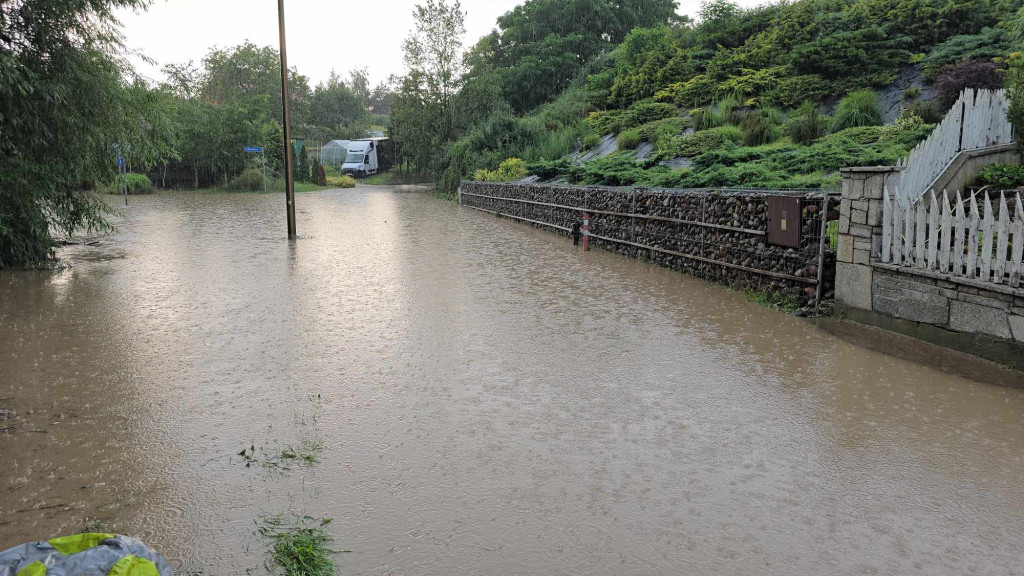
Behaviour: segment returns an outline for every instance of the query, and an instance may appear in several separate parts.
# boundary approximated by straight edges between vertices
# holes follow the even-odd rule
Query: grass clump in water
[[[266,452],[262,448],[258,448],[254,445],[239,452],[237,456],[241,456],[247,468],[256,465],[268,469],[291,470],[289,464],[294,462],[300,465],[309,466],[320,463],[320,456],[325,447],[323,440],[316,438],[305,438],[297,446],[288,446],[275,453],[266,456]]]
[[[271,560],[283,571],[285,576],[326,576],[335,574],[335,567],[332,555],[337,552],[330,549],[329,545],[332,540],[326,531],[326,527],[333,520],[326,518],[318,520],[308,516],[301,517],[293,523],[287,522],[282,513],[272,517],[263,517],[259,523],[258,532],[261,538],[269,543]]]
[[[739,290],[747,299],[758,304],[776,309],[786,313],[796,313],[800,308],[799,299],[795,296],[766,289],[757,289],[748,287]]]
[[[282,451],[278,457],[282,460],[297,460],[307,465],[315,464],[320,462],[320,454],[323,450],[325,446],[322,440],[315,438],[308,438],[301,441],[297,447],[289,447]]]

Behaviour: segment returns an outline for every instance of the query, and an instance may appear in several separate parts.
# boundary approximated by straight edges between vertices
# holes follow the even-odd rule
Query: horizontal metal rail
[[[637,218],[684,224],[718,229],[760,236],[765,236],[765,232],[761,231],[695,221],[640,214],[630,214],[560,205],[536,201],[483,195],[466,192],[462,192],[462,196],[471,196],[488,199],[539,205],[588,213],[633,218]]]
[[[816,280],[785,274],[762,270],[703,257],[645,245],[593,234],[588,234],[593,238],[605,241],[627,245],[688,259],[726,267],[756,274],[812,285],[817,284]],[[525,218],[506,213],[502,213],[466,204],[462,204],[469,208],[503,217],[550,227],[570,232],[568,228],[549,223]]]
[[[568,232],[572,231],[569,228],[541,221],[534,220],[521,217],[506,213],[497,212],[466,204],[462,205],[476,210],[500,216],[550,227],[562,230]]]
[[[568,190],[579,189],[590,191],[616,193],[631,193],[638,192],[647,194],[676,196],[683,195],[708,195],[715,194],[723,196],[740,196],[754,194],[794,196],[805,197],[812,199],[818,198],[824,193],[834,196],[841,196],[841,190],[824,190],[819,188],[797,189],[772,189],[757,187],[686,188],[672,188],[633,186],[586,185],[578,185],[563,183],[541,182],[527,183],[505,182],[488,182],[489,185],[508,186],[527,186],[531,187]],[[478,181],[462,180],[461,184],[479,185],[484,183]]]
[[[812,285],[817,284],[816,280],[752,268],[744,266],[720,261],[708,258],[640,244],[627,241],[590,234],[591,237],[603,240],[632,246],[643,249],[651,250],[679,257],[731,268],[748,272]]]

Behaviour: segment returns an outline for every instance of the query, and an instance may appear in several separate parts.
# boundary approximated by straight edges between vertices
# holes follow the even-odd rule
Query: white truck
[[[395,155],[393,151],[394,147],[392,141],[388,138],[371,138],[367,139],[357,140],[349,142],[348,153],[342,166],[342,173],[361,178],[383,172],[391,168],[394,164]]]

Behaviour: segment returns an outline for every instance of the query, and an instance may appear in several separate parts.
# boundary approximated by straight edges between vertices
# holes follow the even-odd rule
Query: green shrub
[[[819,107],[812,102],[808,101],[792,114],[785,126],[785,132],[794,143],[808,145],[824,135],[828,128],[828,118],[820,112]]]
[[[130,173],[123,176],[118,176],[116,180],[109,184],[101,183],[96,185],[95,190],[102,194],[122,194],[124,190],[128,195],[139,194],[145,194],[153,192],[153,185],[148,176],[141,174]]]
[[[1024,186],[1024,166],[1000,164],[994,164],[986,167],[977,174],[976,183],[980,186],[987,186],[999,189],[1009,189]]]
[[[736,126],[739,126],[745,115],[742,109],[742,103],[738,100],[734,98],[724,98],[717,103],[715,107],[725,123]]]
[[[768,100],[786,109],[793,108],[808,100],[818,101],[834,92],[835,88],[828,82],[819,76],[813,75],[799,75],[780,79],[776,87],[765,95]]]
[[[641,144],[641,138],[637,130],[626,130],[619,134],[617,140],[618,148],[621,150],[630,150],[635,149]]]
[[[246,170],[231,180],[225,188],[232,191],[247,192],[264,191],[264,179],[262,170],[251,168]]]
[[[621,110],[611,110],[605,111],[591,112],[586,120],[598,134],[618,133],[625,124],[625,111]]]
[[[125,175],[124,180],[128,194],[142,194],[151,193],[153,190],[153,184],[149,177],[143,174],[138,174],[130,173]]]
[[[838,143],[846,141],[861,145],[871,144],[879,142],[885,137],[888,132],[887,128],[883,126],[866,126],[860,127],[848,128],[831,134],[821,139],[826,143]]]
[[[706,130],[718,127],[724,125],[724,115],[710,106],[700,109],[696,109],[691,112],[691,125],[694,131]]]
[[[637,128],[637,132],[642,140],[655,144],[663,137],[669,137],[680,134],[684,131],[688,123],[688,119],[677,116],[647,123]]]
[[[833,131],[837,132],[848,128],[880,125],[882,121],[882,112],[878,105],[876,95],[871,90],[859,90],[850,93],[840,101],[836,108],[833,124]]]
[[[476,171],[474,175],[474,180],[480,181],[499,182],[511,182],[523,178],[529,174],[526,163],[522,159],[516,158],[509,158],[501,163],[497,170],[491,171],[481,169]]]
[[[582,145],[582,150],[587,151],[594,149],[601,141],[601,138],[598,134],[592,133],[584,137]]]
[[[777,125],[779,118],[778,112],[771,108],[764,108],[759,110],[750,111],[743,114],[740,125],[743,136],[743,143],[748,146],[759,146],[767,144],[777,139],[778,135]]]
[[[634,104],[625,112],[625,128],[634,128],[652,122],[679,115],[676,107],[671,104],[648,101],[642,101]]]
[[[723,138],[726,142],[737,144],[741,142],[743,138],[743,132],[739,127],[733,126],[722,126],[716,129],[716,130]]]
[[[571,182],[582,184],[616,186],[630,186],[642,181],[647,177],[644,169],[630,154],[614,154],[602,158],[596,159],[581,166],[570,166],[563,175]]]
[[[704,75],[697,75],[686,82],[674,83],[657,92],[654,97],[656,101],[673,103],[685,109],[698,107],[709,103],[717,85],[716,81]]]
[[[567,158],[562,158],[555,160],[541,160],[534,162],[528,163],[528,171],[544,180],[550,180],[567,173],[570,168],[574,166],[573,162]]]
[[[903,92],[903,100],[915,100],[920,96],[922,92],[921,88],[914,86],[906,88]]]
[[[722,147],[728,142],[736,143],[742,140],[743,136],[742,130],[732,125],[713,129],[700,131],[690,134],[665,139],[659,142],[657,148],[659,156],[664,158],[681,157],[694,157]]]
[[[345,175],[326,177],[326,185],[337,188],[354,188],[356,185],[356,180],[350,176]]]

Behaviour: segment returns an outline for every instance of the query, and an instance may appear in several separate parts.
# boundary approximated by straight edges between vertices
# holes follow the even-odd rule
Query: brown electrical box
[[[795,197],[773,196],[768,198],[768,221],[767,244],[796,248],[800,248],[801,236],[802,214],[801,199]]]

